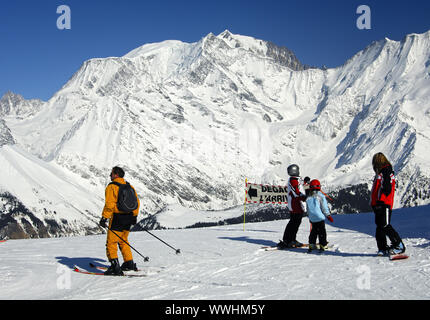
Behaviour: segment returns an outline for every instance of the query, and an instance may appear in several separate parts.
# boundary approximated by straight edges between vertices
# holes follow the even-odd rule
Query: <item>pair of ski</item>
[[[265,251],[286,250],[291,250],[303,248],[309,248],[309,244],[303,244],[299,246],[281,248],[277,246],[264,246],[260,248]],[[322,252],[326,250],[330,250],[334,249],[334,246],[332,245],[328,245],[328,248],[321,250],[320,246],[321,245],[317,244],[315,249],[313,250],[320,250],[317,252]]]
[[[92,263],[89,263],[89,266],[98,271],[88,271],[81,268],[75,265],[74,267],[74,271],[79,273],[93,275],[105,275],[104,273],[108,268],[104,266],[97,266]],[[143,270],[138,270],[136,271],[123,271],[124,274],[120,276],[131,277],[143,277],[148,276],[148,274],[138,273],[142,271]]]

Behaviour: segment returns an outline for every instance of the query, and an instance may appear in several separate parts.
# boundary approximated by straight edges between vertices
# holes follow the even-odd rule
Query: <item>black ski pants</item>
[[[321,222],[317,222],[311,223],[311,231],[309,237],[309,244],[316,244],[316,241],[318,237],[319,243],[319,244],[323,246],[327,245],[327,235],[325,225],[325,221],[319,221]]]
[[[376,233],[376,239],[378,250],[386,250],[388,249],[386,236],[390,239],[392,245],[396,246],[402,242],[402,240],[399,235],[396,231],[391,224],[391,220],[392,210],[387,206],[383,205],[380,205],[372,207],[375,215]]]
[[[303,214],[304,213],[291,213],[290,215],[290,219],[285,229],[283,237],[283,241],[286,245],[292,241],[296,241],[296,236],[302,220]]]

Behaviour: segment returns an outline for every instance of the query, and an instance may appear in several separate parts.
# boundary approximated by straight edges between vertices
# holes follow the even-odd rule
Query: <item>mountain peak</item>
[[[1,101],[5,101],[9,99],[15,99],[24,100],[23,96],[19,94],[17,94],[9,90],[4,94],[0,100]]]
[[[27,100],[21,95],[15,93],[11,91],[7,91],[0,100],[0,116],[3,116],[11,114],[20,115],[31,113],[39,109],[43,102],[38,99],[33,99]]]
[[[11,91],[7,91],[0,100],[0,115],[4,115],[9,114],[12,109],[23,101],[24,101],[24,97],[22,95],[16,94]]]
[[[148,43],[141,46],[135,49],[134,49],[123,56],[123,57],[128,58],[135,58],[141,56],[153,54],[161,49],[168,47],[176,48],[184,45],[184,43],[180,41],[176,40],[166,40],[161,42],[155,43]]]
[[[227,29],[226,30],[219,34],[218,37],[223,38],[230,38],[232,37],[232,33]]]
[[[242,48],[260,55],[263,55],[273,59],[278,63],[291,69],[297,71],[306,69],[306,67],[300,63],[300,62],[291,50],[283,46],[279,46],[272,42],[255,38],[250,36],[245,36],[231,33],[229,30],[225,30],[216,37],[222,40],[226,43],[232,48]]]
[[[230,47],[234,48],[238,48],[241,47],[248,50],[255,51],[262,50],[264,46],[265,41],[259,40],[255,38],[249,36],[245,36],[231,33],[229,30],[225,30],[217,36],[217,38],[222,40],[227,43]]]

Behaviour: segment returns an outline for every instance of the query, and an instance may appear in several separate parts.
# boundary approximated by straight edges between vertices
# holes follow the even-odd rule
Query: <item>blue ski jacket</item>
[[[320,222],[325,220],[325,217],[330,215],[330,212],[328,206],[327,201],[324,195],[320,191],[316,192],[313,191],[307,199],[306,201],[307,207],[307,211],[309,219],[312,223]]]

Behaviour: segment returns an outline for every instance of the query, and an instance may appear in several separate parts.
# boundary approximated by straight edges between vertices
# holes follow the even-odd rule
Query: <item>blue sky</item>
[[[188,42],[196,42],[209,33],[218,34],[227,29],[233,33],[251,36],[285,46],[292,50],[302,63],[315,66],[337,67],[372,42],[387,37],[394,40],[400,40],[409,33],[422,33],[430,30],[430,0],[391,1],[381,0],[258,0],[173,0],[141,1],[133,0],[88,0],[16,0],[0,2],[0,97],[9,90],[21,94],[26,98],[38,98],[47,100],[67,82],[85,60],[98,57],[121,56],[142,44],[172,39]],[[57,9],[58,5],[68,5],[71,10],[71,30],[61,30],[57,29]],[[364,4],[371,8],[371,30],[359,30],[355,24],[360,15],[356,13],[357,7]]]

